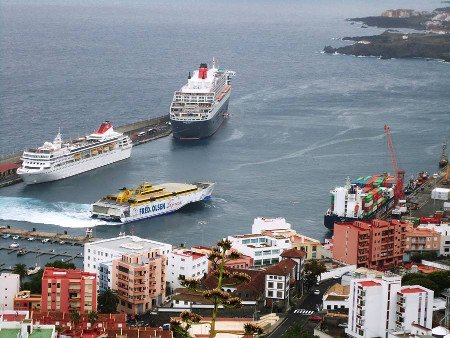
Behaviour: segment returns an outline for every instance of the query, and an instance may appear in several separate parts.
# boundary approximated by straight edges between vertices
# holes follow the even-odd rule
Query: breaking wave
[[[9,221],[21,221],[42,224],[54,225],[71,228],[82,228],[93,227],[99,225],[108,224],[108,222],[91,218],[89,213],[90,205],[67,202],[47,202],[33,198],[11,197],[0,197],[0,220]]]

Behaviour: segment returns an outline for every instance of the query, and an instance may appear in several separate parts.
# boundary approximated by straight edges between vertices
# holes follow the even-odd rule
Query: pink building
[[[409,223],[396,220],[387,221],[376,219],[369,222],[358,221],[350,222],[335,223],[333,241],[333,258],[348,264],[355,264],[359,267],[364,267],[374,269],[382,269],[401,264],[406,246],[406,233]]]
[[[121,258],[114,259],[112,262],[112,281],[113,289],[117,291],[119,299],[118,311],[130,314],[141,314],[164,302],[166,295],[166,257],[160,254],[160,249],[150,249],[150,250],[137,253],[124,254]]]
[[[97,307],[97,278],[95,273],[84,272],[77,269],[62,269],[50,267],[45,267],[42,279],[42,290],[41,311],[58,311],[66,313],[73,311],[81,313],[96,311]]]

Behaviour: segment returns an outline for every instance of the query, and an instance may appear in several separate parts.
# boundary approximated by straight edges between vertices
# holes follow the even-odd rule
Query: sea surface
[[[324,45],[341,46],[341,37],[381,33],[383,29],[367,28],[345,21],[347,17],[378,15],[385,9],[406,7],[427,10],[442,6],[441,1],[256,1],[86,1],[3,1],[0,7],[0,153],[4,155],[51,141],[60,127],[65,138],[89,134],[105,119],[119,125],[167,113],[174,92],[187,81],[188,72],[216,57],[222,66],[237,72],[229,108],[230,117],[214,136],[204,141],[180,143],[169,137],[135,147],[130,159],[65,180],[32,186],[20,184],[0,189],[0,223],[27,229],[31,228],[80,234],[93,225],[96,237],[108,238],[125,232],[174,244],[208,245],[227,235],[249,233],[254,217],[284,217],[298,232],[322,240],[327,234],[322,221],[330,202],[329,190],[347,178],[392,171],[383,125],[390,125],[398,161],[409,177],[420,171],[435,172],[441,151],[442,142],[450,137],[450,64],[419,59],[393,60],[321,54]],[[111,224],[89,218],[89,205],[104,195],[125,186],[134,186],[143,180],[151,182],[209,180],[217,182],[211,201],[190,206],[174,214],[124,225]],[[8,240],[0,239],[0,247],[8,245]]]

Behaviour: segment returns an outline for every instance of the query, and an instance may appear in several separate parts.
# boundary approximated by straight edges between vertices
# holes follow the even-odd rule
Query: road
[[[289,328],[295,324],[299,324],[307,331],[312,333],[314,328],[319,323],[310,321],[308,319],[311,314],[307,312],[308,311],[314,311],[312,314],[317,314],[318,310],[317,306],[322,304],[322,297],[324,292],[332,285],[340,281],[334,279],[330,279],[322,282],[312,290],[320,289],[320,294],[315,296],[312,291],[305,299],[300,307],[291,309],[291,310],[277,327],[267,336],[271,338],[275,338],[282,337],[283,335]],[[297,310],[305,310],[303,311],[295,311]]]

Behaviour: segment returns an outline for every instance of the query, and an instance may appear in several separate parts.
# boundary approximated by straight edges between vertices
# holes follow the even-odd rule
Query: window
[[[273,297],[273,291],[268,291],[268,297]]]
[[[277,293],[277,298],[283,298],[283,292],[279,291]]]
[[[274,283],[272,282],[268,282],[268,288],[273,288],[274,287]]]
[[[277,289],[283,289],[283,283],[277,283]]]

